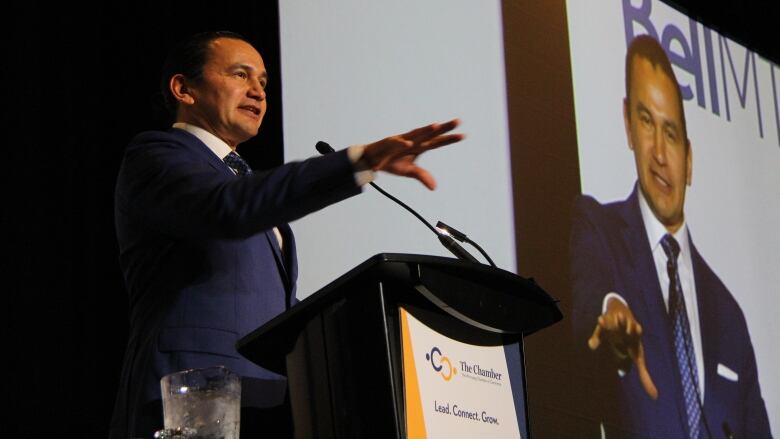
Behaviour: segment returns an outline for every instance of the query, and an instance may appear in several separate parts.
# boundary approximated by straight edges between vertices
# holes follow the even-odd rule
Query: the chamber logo
[[[450,360],[447,356],[444,356],[439,348],[434,346],[429,353],[426,353],[426,361],[429,361],[434,371],[438,372],[445,381],[450,381],[457,373],[457,369],[452,364]]]

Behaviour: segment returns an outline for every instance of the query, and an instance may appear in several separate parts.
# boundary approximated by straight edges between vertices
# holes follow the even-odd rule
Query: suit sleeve
[[[604,237],[604,225],[605,221],[600,213],[601,206],[590,197],[581,197],[574,203],[572,230],[570,242],[570,256],[573,306],[572,319],[575,341],[578,351],[587,349],[587,341],[596,326],[597,320],[602,311],[603,298],[610,292],[620,292],[613,266],[615,262]]]
[[[603,427],[608,433],[608,437],[612,435],[614,426],[621,425],[621,410],[617,394],[619,382],[618,368],[628,370],[631,364],[617,364],[608,349],[601,348],[594,352],[589,349],[587,342],[597,323],[597,318],[601,314],[603,300],[606,294],[612,291],[622,293],[615,270],[616,257],[611,253],[606,234],[613,225],[606,217],[605,208],[589,197],[580,197],[574,202],[570,243],[570,263],[572,291],[572,327],[577,361],[576,374],[577,386],[586,398],[577,409],[589,423],[583,427],[582,437],[600,437]],[[625,431],[618,429],[616,435],[625,435]]]
[[[239,178],[224,172],[176,143],[157,142],[129,146],[118,181],[117,198],[128,215],[137,215],[136,219],[151,228],[174,238],[200,237],[205,238],[243,238],[283,223],[289,222],[360,192],[360,188],[355,184],[352,166],[345,151],[288,164],[267,172],[258,172]]]
[[[743,429],[746,433],[745,437],[758,438],[772,438],[768,417],[764,401],[761,395],[754,352],[749,337],[747,340],[747,349],[749,352],[744,356],[746,365],[740,378],[745,381],[745,385],[742,389],[743,394],[742,397],[745,423]]]

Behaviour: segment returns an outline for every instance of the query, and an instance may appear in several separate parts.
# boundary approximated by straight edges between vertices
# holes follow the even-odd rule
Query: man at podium
[[[184,369],[223,365],[242,376],[242,438],[261,432],[277,437],[290,436],[290,417],[285,407],[286,379],[243,359],[235,350],[236,341],[294,304],[297,269],[294,237],[287,223],[361,192],[361,186],[373,179],[375,170],[416,179],[430,189],[436,188],[433,176],[414,162],[421,153],[460,141],[464,136],[451,133],[459,121],[436,123],[364,145],[353,146],[334,153],[286,165],[264,172],[254,172],[236,152],[236,146],[258,134],[267,106],[265,87],[268,79],[262,57],[242,36],[228,32],[206,32],[189,38],[170,52],[163,69],[161,89],[176,123],[167,130],[140,133],[128,144],[118,178],[115,195],[115,215],[121,262],[130,300],[130,334],[110,434],[111,438],[148,437],[162,426],[160,377]]]

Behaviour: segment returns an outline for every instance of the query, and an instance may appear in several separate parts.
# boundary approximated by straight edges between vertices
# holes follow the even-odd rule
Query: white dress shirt
[[[700,396],[704,398],[704,369],[699,314],[694,273],[691,256],[690,241],[686,223],[684,221],[680,228],[672,235],[679,244],[680,250],[677,263],[680,280],[689,323],[692,342],[696,359]],[[669,288],[670,282],[667,270],[667,258],[660,241],[668,232],[663,224],[656,218],[644,197],[641,190],[638,190],[640,209],[653,256],[664,302],[668,313],[669,307]]]

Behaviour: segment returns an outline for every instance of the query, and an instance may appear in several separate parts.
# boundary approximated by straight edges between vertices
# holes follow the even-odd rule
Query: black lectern
[[[296,437],[340,438],[363,437],[407,437],[404,398],[404,380],[399,312],[400,306],[430,328],[453,339],[478,346],[498,346],[519,342],[522,349],[522,337],[559,321],[562,317],[556,302],[532,280],[492,267],[449,258],[402,254],[380,254],[371,258],[239,341],[236,347],[241,354],[262,367],[287,376]]]

